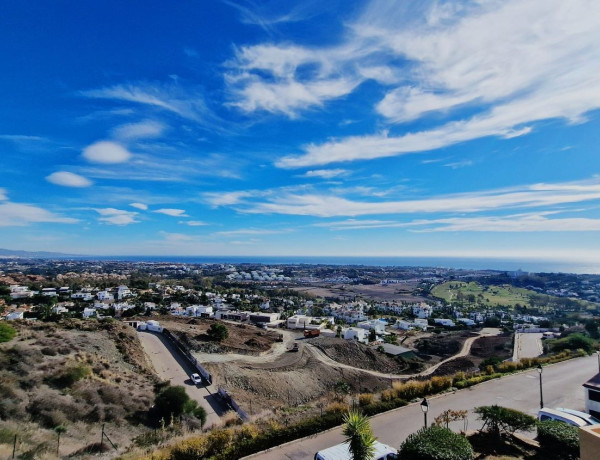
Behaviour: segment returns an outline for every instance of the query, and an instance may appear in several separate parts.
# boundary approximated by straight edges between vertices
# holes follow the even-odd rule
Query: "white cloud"
[[[142,210],[148,210],[148,205],[141,203],[136,202],[128,204],[131,205],[129,206]]]
[[[59,215],[42,208],[36,206],[25,204],[8,202],[0,203],[0,227],[13,226],[25,226],[32,223],[58,223],[73,224],[79,222],[79,219],[70,218]],[[2,199],[6,200],[5,195]]]
[[[107,141],[100,141],[86,147],[83,151],[83,157],[90,162],[108,164],[124,163],[131,159],[131,153],[122,146],[116,143]]]
[[[121,125],[112,130],[112,134],[115,138],[126,140],[132,140],[150,138],[160,137],[167,127],[165,124],[152,120],[145,120],[137,123],[130,123]]]
[[[200,92],[192,90],[186,90],[175,85],[164,85],[157,83],[149,83],[142,82],[134,84],[122,84],[104,88],[84,91],[80,92],[84,96],[94,98],[118,100],[151,106],[160,109],[176,114],[184,118],[196,121],[202,120],[207,114],[207,108],[203,98]]]
[[[46,177],[46,180],[54,184],[62,186],[71,187],[75,187],[79,188],[84,187],[88,187],[92,185],[92,182],[88,179],[80,175],[69,172],[63,171],[59,171],[51,174]]]
[[[307,171],[304,175],[304,177],[316,177],[320,178],[329,179],[341,176],[346,175],[350,172],[345,169],[324,169],[320,170],[313,170]]]
[[[454,169],[456,169],[470,166],[474,165],[472,160],[460,160],[462,161],[453,162],[445,164],[444,166]]]
[[[99,208],[94,210],[99,213],[102,217],[97,220],[104,222],[115,225],[128,225],[134,223],[139,223],[136,217],[139,213],[113,208]]]
[[[275,230],[261,229],[257,229],[251,228],[253,229],[242,229],[226,231],[216,232],[216,235],[228,236],[251,235],[267,235],[276,234],[287,233],[291,230]]]
[[[0,188],[0,200],[7,200],[7,193],[6,189],[2,188]]]
[[[195,239],[191,236],[186,234],[178,233],[174,233],[162,231],[158,233],[167,241],[170,242],[174,242],[191,241]]]
[[[205,226],[209,225],[208,223],[200,221],[180,221],[179,224],[182,224],[190,226]]]
[[[476,212],[490,210],[544,207],[584,202],[594,200],[600,200],[600,182],[596,180],[569,183],[537,184],[498,190],[487,190],[462,194],[446,195],[428,198],[396,201],[357,201],[334,195],[309,193],[302,194],[281,190],[279,194],[271,192],[262,196],[266,198],[261,202],[247,200],[248,196],[259,196],[251,193],[237,195],[237,201],[231,200],[220,205],[234,205],[241,211],[251,213],[302,215],[307,215],[323,217],[395,214]]]
[[[187,217],[186,211],[182,209],[164,208],[156,210],[152,211],[152,212],[166,215],[174,217]]]

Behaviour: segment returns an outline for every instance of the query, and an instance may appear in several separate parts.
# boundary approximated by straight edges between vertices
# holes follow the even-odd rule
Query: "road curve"
[[[481,425],[472,411],[475,407],[495,404],[520,410],[535,416],[539,408],[539,375],[536,368],[528,371],[489,381],[471,388],[429,398],[429,423],[444,410],[469,410],[468,421],[468,429],[477,429]],[[597,373],[597,358],[594,356],[575,359],[545,367],[543,371],[543,395],[545,407],[567,407],[580,410],[584,410],[584,396],[582,384]],[[398,447],[408,435],[423,427],[424,417],[418,402],[408,406],[380,414],[369,419],[375,435],[381,442]],[[244,458],[260,460],[312,460],[316,452],[344,441],[340,427],[320,433],[316,436],[294,441]],[[451,427],[456,431],[464,427],[459,423]],[[534,431],[529,436],[535,436]]]

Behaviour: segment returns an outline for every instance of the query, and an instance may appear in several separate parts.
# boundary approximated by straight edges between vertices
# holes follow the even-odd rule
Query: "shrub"
[[[400,447],[399,453],[402,460],[471,460],[474,454],[472,448],[467,439],[460,435],[453,432],[449,429],[434,425],[428,428],[423,428],[417,432],[409,435]]]
[[[482,429],[498,436],[503,433],[513,433],[518,430],[525,431],[530,431],[536,426],[536,419],[533,417],[520,411],[495,405],[490,406],[484,406],[476,407],[474,411],[484,423]]]
[[[59,372],[50,378],[50,382],[60,388],[70,387],[79,381],[91,375],[93,373],[89,365],[83,364],[75,364]]]
[[[579,439],[578,428],[558,421],[545,421],[538,423],[537,429],[538,433],[538,438],[542,452],[549,458],[561,460],[579,459]]]
[[[158,393],[155,399],[155,404],[154,408],[158,417],[158,418],[163,417],[166,419],[172,415],[176,417],[187,411],[193,410],[197,407],[192,403],[190,403],[190,399],[186,392],[184,387],[180,386],[168,386]]]
[[[211,339],[220,342],[226,339],[229,335],[228,328],[224,324],[218,323],[212,323],[208,330],[207,334]]]
[[[326,413],[329,414],[341,414],[346,413],[348,409],[348,405],[346,403],[338,402],[333,402],[335,403],[330,403],[325,409]]]
[[[11,340],[16,336],[17,332],[13,327],[9,325],[4,323],[0,323],[0,343],[7,342]]]
[[[366,406],[372,404],[374,401],[374,395],[370,393],[362,393],[364,394],[360,394],[358,398],[359,406]]]

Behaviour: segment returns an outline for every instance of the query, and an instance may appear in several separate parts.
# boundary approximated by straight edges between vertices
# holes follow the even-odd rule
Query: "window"
[[[600,391],[596,391],[594,390],[588,389],[588,396],[590,401],[600,402]]]
[[[540,418],[541,421],[554,420],[553,418],[547,415],[542,415]]]

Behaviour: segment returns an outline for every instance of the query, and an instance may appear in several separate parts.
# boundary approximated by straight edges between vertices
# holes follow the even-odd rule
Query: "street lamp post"
[[[600,351],[597,351],[598,365],[598,370],[600,374]]]
[[[537,368],[539,375],[540,395],[540,408],[544,408],[543,399],[542,378],[542,375],[543,369],[541,364],[539,364]]]
[[[421,405],[421,410],[423,411],[424,415],[424,427],[427,428],[427,414],[429,406],[428,402],[426,398],[424,398],[420,405]]]

